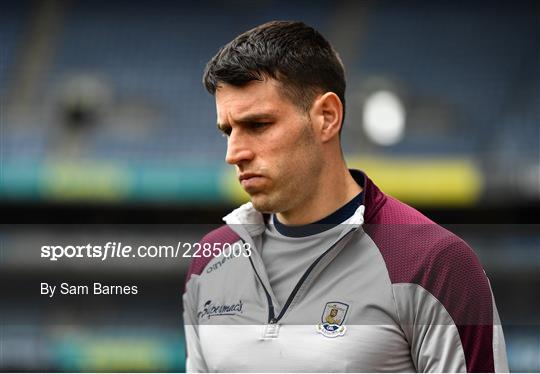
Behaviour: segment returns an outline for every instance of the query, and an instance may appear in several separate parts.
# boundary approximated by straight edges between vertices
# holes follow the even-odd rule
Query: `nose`
[[[252,149],[251,145],[247,138],[240,132],[233,130],[228,138],[227,147],[227,151],[226,155],[225,160],[228,164],[240,166],[243,162],[251,161],[254,157],[254,153]]]

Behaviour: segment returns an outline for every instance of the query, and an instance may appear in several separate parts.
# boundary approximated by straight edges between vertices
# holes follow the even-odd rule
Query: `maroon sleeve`
[[[231,244],[241,239],[228,225],[224,225],[205,235],[199,242],[200,244],[209,243],[211,244],[216,243],[227,243]],[[192,258],[186,277],[185,285],[186,286],[192,275],[200,275],[207,265],[214,257],[212,256],[206,257],[196,257]],[[185,286],[184,291],[185,293]]]
[[[392,284],[409,283],[419,285],[433,295],[447,310],[457,327],[464,352],[468,372],[494,372],[493,337],[493,307],[491,291],[488,280],[480,263],[473,251],[463,240],[440,226],[430,221],[415,210],[394,199],[389,198],[372,220],[373,223],[365,225],[364,229],[378,247],[384,259]]]

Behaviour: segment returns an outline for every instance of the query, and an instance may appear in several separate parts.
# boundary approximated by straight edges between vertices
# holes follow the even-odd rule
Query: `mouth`
[[[250,193],[250,191],[253,191],[259,187],[263,182],[264,178],[262,175],[258,174],[245,172],[239,175],[239,182],[246,192]]]

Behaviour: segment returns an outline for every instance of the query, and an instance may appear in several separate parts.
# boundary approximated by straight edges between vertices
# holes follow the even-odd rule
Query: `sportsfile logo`
[[[214,304],[211,300],[207,300],[203,306],[202,311],[198,312],[198,319],[205,319],[203,318],[209,319],[216,316],[226,316],[235,315],[242,312],[243,304],[242,300],[239,300],[238,303],[232,304]]]

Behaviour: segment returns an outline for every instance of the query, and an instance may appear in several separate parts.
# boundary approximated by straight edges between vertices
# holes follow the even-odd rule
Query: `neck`
[[[309,194],[306,198],[299,206],[288,211],[280,212],[276,214],[279,221],[286,225],[303,225],[315,222],[329,215],[337,210],[351,200],[362,191],[362,188],[357,184],[344,164],[343,167],[333,171],[326,171],[321,174],[323,176],[319,181],[318,187],[314,192]]]

